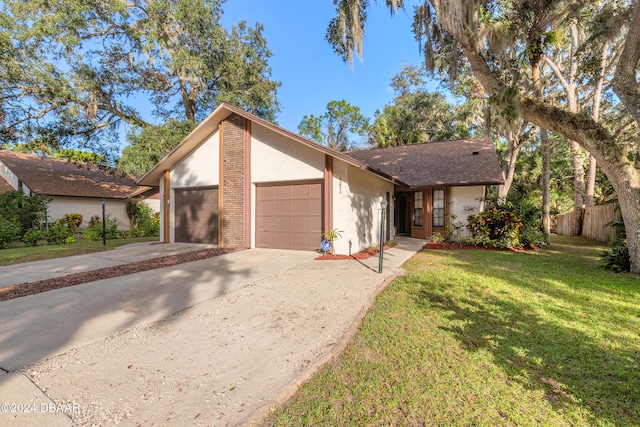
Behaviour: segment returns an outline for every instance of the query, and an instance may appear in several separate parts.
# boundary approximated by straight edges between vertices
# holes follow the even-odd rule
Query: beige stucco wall
[[[252,129],[251,154],[251,174],[252,182],[259,183],[263,182],[288,181],[315,179],[322,179],[324,172],[324,161],[325,155],[321,152],[289,139],[277,133],[254,123]]]
[[[160,212],[160,199],[158,198],[150,199],[152,198],[148,198],[144,200],[144,201],[153,212]]]
[[[217,130],[181,161],[171,172],[171,188],[210,186],[219,185],[219,133]]]
[[[468,236],[468,230],[466,229],[467,217],[472,214],[477,214],[484,210],[484,206],[485,186],[467,186],[465,187],[451,187],[449,193],[449,200],[450,204],[449,213],[455,215],[454,224],[460,225],[459,237]]]
[[[78,213],[82,215],[83,219],[83,226],[86,226],[91,217],[96,215],[102,218],[102,198],[85,198],[75,197],[55,196],[48,206],[47,214],[50,221],[54,221],[69,213]],[[126,213],[126,200],[105,199],[105,210],[107,215],[118,221],[118,228],[122,230],[128,230],[130,225],[128,217]]]
[[[342,237],[334,242],[336,253],[341,254],[355,253],[374,245],[379,245],[380,223],[381,215],[380,204],[388,191],[392,197],[394,190],[393,184],[373,174],[337,160],[334,164],[333,194],[334,204],[334,228],[342,230]],[[394,209],[393,198],[389,197],[389,206],[386,211],[389,218],[390,229],[389,236],[393,239],[393,214]]]

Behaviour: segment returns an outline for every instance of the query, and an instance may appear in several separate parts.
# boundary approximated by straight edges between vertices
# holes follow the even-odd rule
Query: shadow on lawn
[[[640,314],[640,308],[633,304],[640,292],[640,287],[632,286],[623,290],[598,287],[586,288],[580,284],[564,285],[565,272],[560,268],[551,269],[546,277],[520,272],[513,274],[498,266],[485,265],[482,270],[485,276],[506,281],[531,294],[531,299],[520,300],[507,292],[502,293],[482,287],[465,286],[461,293],[452,293],[452,289],[460,288],[460,281],[438,280],[438,284],[424,282],[416,303],[426,308],[440,308],[443,316],[463,326],[441,327],[455,336],[468,351],[484,350],[492,354],[495,362],[513,380],[532,390],[544,390],[547,399],[558,412],[573,412],[576,406],[585,407],[595,419],[596,424],[613,424],[627,426],[640,425],[640,349],[632,344],[627,331],[607,330],[600,334],[588,335],[579,327],[591,318],[604,319],[605,325],[634,324],[628,320]],[[617,303],[606,297],[617,292],[631,297]],[[461,254],[457,261],[473,263],[471,257]]]

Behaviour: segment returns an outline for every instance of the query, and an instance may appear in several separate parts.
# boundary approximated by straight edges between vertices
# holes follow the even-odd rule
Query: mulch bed
[[[448,250],[458,250],[462,249],[467,250],[483,250],[494,249],[492,248],[488,248],[480,246],[476,246],[462,245],[457,243],[445,242],[441,243],[429,242],[423,246],[423,249]]]
[[[103,268],[85,272],[68,274],[69,275],[32,282],[17,284],[6,287],[0,288],[0,301],[21,297],[89,282],[127,275],[140,272],[177,265],[180,264],[214,257],[236,251],[236,248],[214,248],[166,256],[117,266]]]
[[[517,252],[533,250],[537,250],[539,248],[535,247],[527,246],[523,248],[489,248],[481,246],[462,245],[458,243],[445,242],[441,243],[429,242],[423,246],[423,249],[444,250],[479,250],[508,251]]]
[[[361,260],[367,259],[373,256],[377,256],[380,251],[368,249],[351,255],[347,255],[333,254],[321,255],[313,260],[348,260],[352,259]],[[393,247],[384,246],[385,252]]]

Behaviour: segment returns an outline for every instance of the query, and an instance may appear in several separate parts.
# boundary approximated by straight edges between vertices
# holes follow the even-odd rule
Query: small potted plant
[[[343,231],[335,228],[331,230],[323,232],[322,235],[323,239],[331,243],[331,252],[333,255],[334,251],[334,245],[333,243],[335,239],[337,239],[341,238]]]

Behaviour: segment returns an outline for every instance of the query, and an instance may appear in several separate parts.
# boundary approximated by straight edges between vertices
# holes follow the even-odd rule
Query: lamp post
[[[380,235],[380,239],[379,262],[379,268],[378,273],[382,273],[383,265],[383,258],[385,235],[385,220],[386,210],[389,203],[384,198],[381,203],[381,212]]]
[[[106,246],[106,227],[105,208],[105,200],[103,197],[102,202],[102,218],[103,238],[103,246]]]

